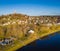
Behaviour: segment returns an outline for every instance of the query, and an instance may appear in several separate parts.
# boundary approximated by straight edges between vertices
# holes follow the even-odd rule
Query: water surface
[[[60,51],[60,32],[56,32],[56,33],[53,34],[55,35],[50,35],[46,38],[41,40],[39,39],[23,47],[17,50],[18,51]]]

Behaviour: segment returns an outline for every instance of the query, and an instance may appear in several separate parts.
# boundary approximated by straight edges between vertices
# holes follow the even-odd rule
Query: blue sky
[[[60,15],[60,0],[0,0],[0,15],[5,14],[9,14],[14,13],[15,9],[17,13],[20,13],[30,15],[35,15],[33,16],[38,15]]]

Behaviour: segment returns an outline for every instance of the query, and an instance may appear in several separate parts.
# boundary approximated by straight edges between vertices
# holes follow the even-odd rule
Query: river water
[[[42,39],[41,40],[39,39],[23,47],[17,50],[18,51],[60,51],[60,32],[56,32],[56,33],[53,34],[55,35],[49,35],[49,36]]]

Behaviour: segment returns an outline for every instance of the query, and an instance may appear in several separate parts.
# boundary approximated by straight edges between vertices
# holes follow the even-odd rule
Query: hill
[[[2,45],[2,46],[5,45],[4,43],[6,43],[6,46],[4,46],[5,48],[4,49],[7,49],[6,46],[9,47],[9,46],[12,46],[11,44],[14,44],[15,45],[17,43],[21,41],[24,41],[27,40],[26,42],[30,42],[30,41],[33,41],[33,38],[35,40],[35,37],[40,38],[44,37],[45,35],[48,35],[48,33],[54,32],[55,30],[60,30],[60,16],[28,16],[28,15],[24,15],[24,14],[16,14],[16,13],[15,14],[4,15],[0,16],[0,45]],[[1,42],[5,42],[1,44]],[[30,39],[32,37],[32,39]],[[27,40],[28,38],[29,40]],[[29,40],[31,40],[29,41]],[[5,41],[6,41],[6,42]],[[1,47],[0,48],[1,48]]]

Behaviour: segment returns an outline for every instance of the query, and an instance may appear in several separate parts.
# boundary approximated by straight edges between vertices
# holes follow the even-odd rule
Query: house
[[[20,21],[22,20],[18,21],[18,24],[21,24],[22,21]]]
[[[4,23],[3,26],[8,25],[8,23]]]
[[[56,25],[60,25],[60,23],[56,23]]]
[[[34,30],[29,30],[28,32],[29,34],[33,34],[34,32]]]
[[[49,26],[53,26],[52,25],[51,23],[49,23],[45,25]]]
[[[11,23],[13,24],[17,23],[15,22],[15,21]]]
[[[43,20],[39,21],[42,23],[43,23]]]
[[[2,41],[0,41],[0,45],[5,45],[10,44],[14,41],[10,38],[7,38]]]

